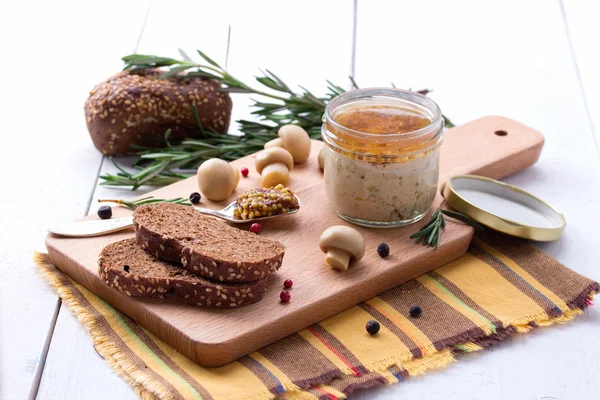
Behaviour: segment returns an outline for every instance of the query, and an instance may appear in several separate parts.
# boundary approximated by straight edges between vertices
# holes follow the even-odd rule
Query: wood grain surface
[[[143,326],[200,364],[208,366],[219,366],[286,336],[454,259],[465,253],[472,237],[472,228],[460,223],[449,223],[438,250],[416,245],[408,238],[423,222],[408,227],[382,230],[356,227],[366,240],[367,255],[344,273],[329,269],[323,262],[323,255],[318,246],[319,236],[328,226],[345,223],[329,208],[316,158],[322,143],[314,141],[310,160],[292,171],[289,186],[294,189],[302,201],[302,209],[297,215],[262,222],[263,236],[283,242],[287,247],[282,269],[271,279],[265,298],[257,304],[234,310],[211,310],[180,304],[175,301],[131,298],[106,286],[97,275],[97,258],[102,248],[109,243],[132,236],[131,230],[94,238],[61,238],[49,235],[46,241],[47,248],[55,264],[71,277],[137,321]],[[543,145],[543,138],[539,133],[523,125],[502,117],[487,117],[448,131],[441,152],[441,182],[453,174],[478,173],[497,179],[525,168],[536,161]],[[237,167],[248,166],[252,171],[249,177],[241,180],[237,191],[226,201],[217,203],[203,200],[202,207],[221,208],[243,191],[258,186],[260,177],[253,169],[253,155],[233,162]],[[197,180],[193,177],[150,193],[158,198],[185,197],[197,189]],[[292,301],[287,304],[279,303],[283,280],[293,278]],[[388,242],[392,254],[384,260],[375,251],[380,242]],[[129,215],[129,210],[115,207],[114,217]],[[442,199],[439,194],[433,207],[438,206]],[[498,131],[507,132],[502,137]]]

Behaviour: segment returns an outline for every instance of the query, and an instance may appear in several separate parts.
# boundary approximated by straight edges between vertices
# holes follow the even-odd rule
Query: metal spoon
[[[88,237],[99,236],[119,231],[133,226],[133,217],[120,218],[104,220],[91,220],[74,222],[53,226],[47,229],[49,232],[55,235],[67,237]],[[194,207],[194,209],[204,214],[210,215],[236,224],[243,223],[254,222],[279,217],[291,215],[297,213],[300,207],[300,199],[295,195],[299,207],[284,214],[280,214],[254,218],[250,220],[235,219],[233,216],[233,211],[237,204],[235,201],[231,203],[221,210],[216,210]]]

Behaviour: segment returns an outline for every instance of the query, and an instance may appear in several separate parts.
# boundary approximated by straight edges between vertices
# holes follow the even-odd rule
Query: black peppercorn
[[[201,198],[200,192],[199,194],[198,192],[193,192],[189,197],[190,202],[194,204],[198,204],[200,202]]]
[[[414,305],[413,307],[412,305],[409,311],[410,316],[414,318],[418,318],[422,314],[422,310],[420,306]]]
[[[377,251],[378,255],[383,258],[387,257],[389,255],[389,251],[390,251],[389,247],[386,243],[382,243],[378,245]]]
[[[369,334],[373,335],[378,333],[380,329],[380,323],[375,320],[369,320],[366,325],[366,329]]]
[[[129,272],[130,271],[130,267],[128,265],[124,265],[123,268],[125,272]]]
[[[107,205],[103,205],[98,209],[97,214],[101,219],[110,219],[112,216],[112,211],[111,207]]]

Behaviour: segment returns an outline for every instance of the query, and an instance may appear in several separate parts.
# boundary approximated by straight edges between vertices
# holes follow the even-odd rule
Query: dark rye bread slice
[[[180,267],[155,258],[140,248],[134,238],[122,240],[108,245],[102,250],[98,263],[100,276],[107,285],[114,288],[131,297],[171,297],[192,305],[217,308],[235,308],[244,306],[257,302],[262,299],[266,288],[267,278],[250,283],[236,284],[215,282],[204,279]]]
[[[179,262],[189,271],[212,280],[223,282],[248,282],[264,279],[280,267],[284,256],[285,248],[281,243],[263,238],[251,232],[232,227],[223,221],[204,215],[188,206],[169,203],[157,203],[138,207],[133,214],[136,239],[142,248],[158,258],[173,262]]]

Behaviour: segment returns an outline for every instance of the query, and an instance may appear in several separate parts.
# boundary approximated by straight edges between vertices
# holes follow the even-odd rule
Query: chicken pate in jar
[[[435,199],[439,177],[439,150],[443,137],[443,120],[440,110],[432,100],[417,93],[396,89],[363,89],[344,93],[330,102],[326,109],[322,131],[322,135],[326,144],[324,169],[325,189],[331,206],[343,219],[356,224],[375,227],[391,227],[405,225],[421,219],[426,213]]]

